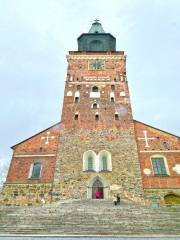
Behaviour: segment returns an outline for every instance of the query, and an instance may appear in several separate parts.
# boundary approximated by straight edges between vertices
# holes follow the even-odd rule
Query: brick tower
[[[105,33],[100,23],[97,19],[92,25],[89,33],[83,33],[78,39],[78,51],[70,51],[67,57],[68,65],[64,99],[62,115],[60,127],[60,134],[54,179],[53,200],[76,198],[95,198],[98,191],[100,198],[108,198],[112,197],[114,193],[120,193],[122,197],[126,197],[135,201],[140,201],[144,196],[139,162],[130,100],[126,72],[126,56],[123,51],[116,51],[116,39],[109,33]]]

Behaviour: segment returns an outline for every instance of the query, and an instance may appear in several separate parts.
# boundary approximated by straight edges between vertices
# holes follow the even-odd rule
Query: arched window
[[[95,120],[98,121],[99,121],[99,114],[97,112],[95,115]]]
[[[92,88],[92,92],[98,92],[99,91],[97,86],[93,86]]]
[[[77,103],[80,101],[80,95],[79,91],[76,91],[75,94],[74,102]]]
[[[98,109],[99,108],[99,104],[95,103],[94,102],[91,106],[92,109]]]
[[[110,95],[110,100],[113,104],[115,101],[115,97],[114,92],[111,92]]]
[[[100,152],[99,155],[99,170],[102,171],[112,171],[111,155],[111,153],[105,150],[104,150]]]
[[[87,170],[88,170],[92,171],[93,169],[93,156],[89,155],[87,159]]]
[[[98,87],[97,86],[93,86],[90,93],[90,98],[100,98],[100,92]]]
[[[74,120],[78,120],[79,114],[77,111],[74,116]]]
[[[166,160],[164,156],[160,155],[155,155],[151,157],[151,161],[153,169],[154,175],[155,176],[167,176],[169,172],[168,169],[167,161]]]
[[[118,112],[115,112],[115,120],[118,120],[119,118],[119,116]]]
[[[96,155],[94,151],[88,150],[88,151],[84,153],[83,158],[83,171],[95,171],[96,166],[95,168]]]
[[[105,155],[103,156],[102,157],[102,170],[108,170],[107,165],[107,156]]]
[[[176,204],[180,204],[180,196],[176,195],[172,193],[168,194],[165,196],[164,197],[165,204],[172,204],[170,205]]]
[[[40,162],[36,162],[32,164],[30,170],[29,178],[34,179],[39,179],[41,175],[42,164]]]

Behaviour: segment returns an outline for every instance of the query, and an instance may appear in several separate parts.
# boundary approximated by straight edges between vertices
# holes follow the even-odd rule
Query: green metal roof
[[[100,21],[96,19],[96,21],[95,19],[93,24],[92,22],[92,25],[89,31],[89,33],[105,33],[105,32],[100,22],[98,22]]]
[[[78,51],[87,52],[97,52],[101,51],[105,52],[106,51],[116,51],[116,40],[114,36],[109,33],[106,33],[102,27],[101,23],[96,18],[92,24],[92,25],[88,33],[84,33],[79,36],[77,40],[78,40]]]

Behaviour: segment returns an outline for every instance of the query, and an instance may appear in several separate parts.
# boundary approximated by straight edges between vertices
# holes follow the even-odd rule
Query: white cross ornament
[[[139,136],[138,140],[144,140],[145,142],[145,147],[149,147],[149,145],[148,140],[156,139],[153,137],[149,137],[148,139],[147,134],[147,131],[145,130],[143,131],[144,135],[144,138],[140,138]]]
[[[50,136],[50,132],[45,133],[48,135],[46,136],[41,137],[41,140],[45,140],[45,144],[48,145],[49,144],[49,140],[52,139],[56,138],[54,137],[56,136]]]

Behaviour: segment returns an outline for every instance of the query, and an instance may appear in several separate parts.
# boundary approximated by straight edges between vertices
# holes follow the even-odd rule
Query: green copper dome
[[[79,36],[77,40],[78,40],[78,51],[89,52],[99,52],[112,51],[116,51],[116,40],[114,36],[109,33],[106,33],[103,28],[99,20],[95,20],[92,24],[92,25],[88,33],[84,33]]]
[[[99,20],[95,20],[91,27],[89,31],[89,33],[105,33],[105,32],[101,24],[100,22],[99,24]]]

